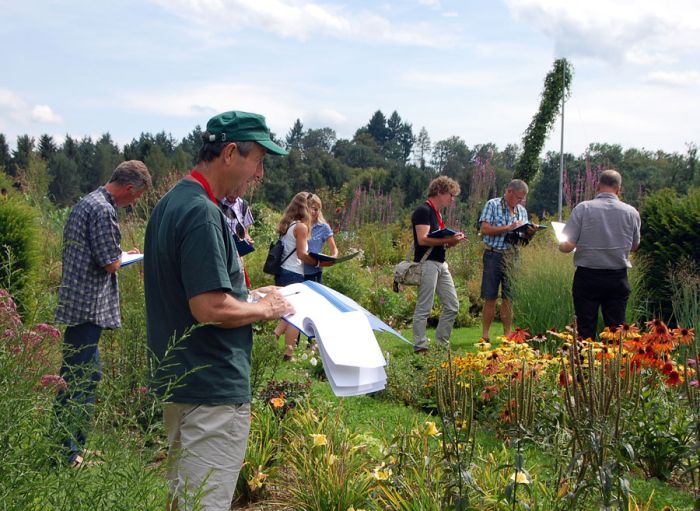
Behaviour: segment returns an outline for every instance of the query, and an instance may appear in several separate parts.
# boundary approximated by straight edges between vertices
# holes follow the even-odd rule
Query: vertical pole
[[[562,59],[562,87],[561,110],[561,133],[560,156],[560,172],[559,179],[558,202],[558,221],[562,223],[563,186],[564,151],[564,116],[565,94],[566,90],[565,86],[566,80],[566,59]]]

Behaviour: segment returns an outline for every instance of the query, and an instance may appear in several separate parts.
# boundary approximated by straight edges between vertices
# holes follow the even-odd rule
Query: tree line
[[[290,150],[289,157],[269,158],[265,163],[265,180],[255,191],[253,199],[277,208],[283,208],[294,194],[301,190],[326,190],[343,194],[348,200],[358,188],[380,190],[398,206],[408,208],[424,198],[428,182],[437,175],[447,175],[459,181],[465,203],[474,195],[481,201],[502,193],[504,186],[516,173],[524,150],[517,144],[509,144],[501,149],[492,143],[469,144],[459,136],[453,136],[433,143],[425,127],[415,132],[411,123],[406,121],[395,111],[387,117],[379,110],[349,139],[338,138],[332,128],[306,128],[298,118],[283,138],[275,140]],[[11,149],[4,135],[0,133],[0,166],[20,186],[48,199],[59,207],[70,206],[81,196],[106,182],[118,163],[127,159],[143,160],[150,170],[156,186],[174,172],[183,174],[194,165],[201,142],[202,129],[198,126],[180,141],[165,133],[142,133],[120,149],[107,132],[95,141],[90,136],[79,139],[69,136],[60,144],[47,134],[36,139],[28,135],[18,136],[15,148]],[[684,195],[690,187],[700,185],[696,144],[688,142],[685,154],[622,147],[616,144],[593,143],[580,155],[565,153],[566,182],[564,186],[566,205],[571,206],[589,196],[598,171],[611,166],[622,172],[624,200],[636,205],[649,192],[663,188],[671,188]],[[528,211],[539,214],[557,212],[559,177],[559,152],[548,152],[539,159],[540,167],[529,182]]]

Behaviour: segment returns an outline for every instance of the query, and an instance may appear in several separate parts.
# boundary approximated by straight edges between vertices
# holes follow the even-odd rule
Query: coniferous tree
[[[6,171],[4,172],[9,172],[11,161],[10,149],[8,145],[4,134],[0,133],[0,166]]]
[[[383,148],[389,137],[389,130],[387,126],[387,122],[385,117],[381,110],[377,110],[373,115],[366,127],[366,130],[380,148]]]
[[[414,153],[417,165],[423,171],[425,171],[427,167],[427,162],[431,153],[431,140],[426,128],[422,127],[416,139],[416,144]]]
[[[77,165],[74,160],[70,159],[64,151],[59,151],[52,159],[49,165],[49,173],[51,178],[51,182],[49,186],[49,195],[55,204],[62,207],[71,206],[76,202],[80,195],[80,189]]]
[[[191,133],[182,139],[180,146],[187,155],[188,155],[189,161],[187,168],[193,166],[196,162],[198,153],[203,144],[202,139],[202,129],[198,124]]]
[[[34,150],[35,141],[34,138],[27,135],[22,135],[17,137],[17,148],[12,153],[12,158],[10,170],[10,175],[17,176],[20,170],[27,170],[30,162],[30,158]]]
[[[38,150],[39,156],[47,162],[49,162],[56,153],[57,151],[57,146],[51,136],[47,134],[40,136]]]
[[[304,132],[303,125],[298,117],[294,124],[286,136],[285,141],[286,148],[290,150],[292,149],[301,150],[302,148],[302,140],[304,137]]]

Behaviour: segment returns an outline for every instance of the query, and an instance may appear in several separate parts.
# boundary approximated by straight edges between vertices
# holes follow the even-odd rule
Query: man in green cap
[[[229,510],[238,475],[244,458],[250,423],[250,361],[252,342],[252,322],[277,319],[294,310],[274,286],[252,291],[250,301],[238,255],[219,201],[225,196],[241,196],[250,184],[263,178],[263,160],[266,152],[283,156],[287,152],[272,141],[263,116],[234,110],[209,119],[195,169],[166,193],[154,208],[146,229],[144,248],[144,272],[148,344],[153,356],[153,387],[166,401],[163,412],[169,444],[169,476],[171,487],[168,509]]]

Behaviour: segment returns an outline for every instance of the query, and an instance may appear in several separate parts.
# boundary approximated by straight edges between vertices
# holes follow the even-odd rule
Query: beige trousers
[[[244,460],[250,426],[250,404],[213,406],[175,403],[164,404],[164,421],[169,442],[168,469],[171,498],[177,498],[177,511],[186,511],[197,509],[204,511],[229,511],[241,466]]]

